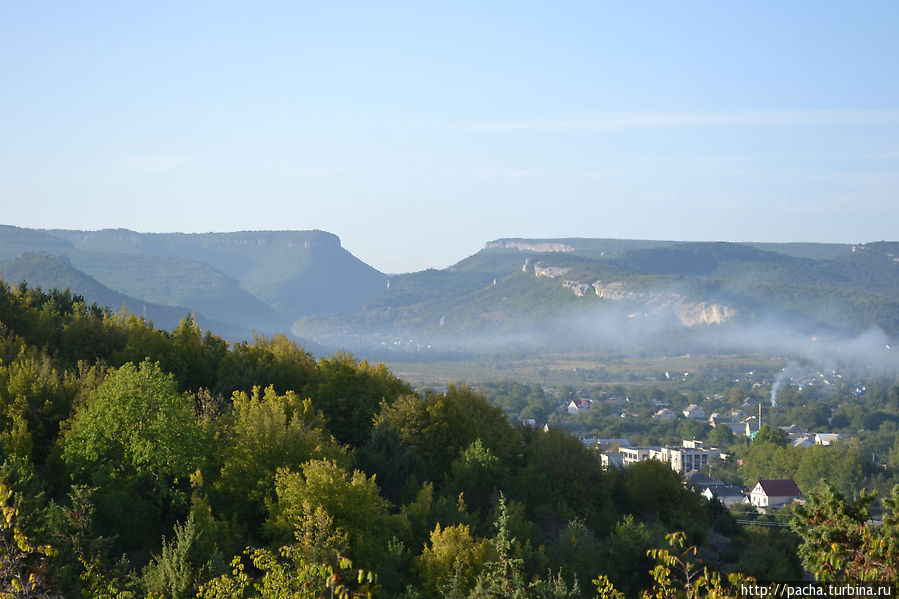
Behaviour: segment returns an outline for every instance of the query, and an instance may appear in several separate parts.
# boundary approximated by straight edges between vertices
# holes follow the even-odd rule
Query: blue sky
[[[0,222],[27,227],[199,232],[256,229],[323,229],[338,234],[349,251],[387,273],[448,266],[498,237],[601,237],[697,240],[859,242],[899,238],[899,2],[660,2],[246,3],[147,3],[82,2],[8,3],[0,9]]]

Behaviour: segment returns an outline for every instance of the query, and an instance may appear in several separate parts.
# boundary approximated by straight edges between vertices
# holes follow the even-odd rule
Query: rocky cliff
[[[522,251],[529,251],[545,253],[550,252],[559,252],[568,253],[574,251],[574,247],[567,243],[548,241],[536,241],[516,239],[502,239],[489,242],[485,244],[485,249],[512,249]]]

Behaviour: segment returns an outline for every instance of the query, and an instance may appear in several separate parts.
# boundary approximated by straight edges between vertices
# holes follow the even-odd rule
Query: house
[[[692,470],[684,475],[685,484],[701,492],[710,487],[721,486],[725,486],[725,484],[704,474],[698,470]]]
[[[711,501],[714,498],[718,499],[721,503],[730,508],[735,505],[744,504],[748,504],[749,500],[740,487],[723,485],[706,487],[701,494]]]
[[[596,437],[591,433],[586,433],[578,436],[580,441],[584,446],[588,448],[592,448],[596,447]]]
[[[551,430],[558,430],[574,436],[580,436],[586,433],[586,428],[584,424],[580,423],[548,423],[543,426],[543,432],[548,432]]]
[[[702,420],[706,419],[706,414],[704,410],[700,407],[695,404],[690,404],[683,410],[683,414],[685,418]]]
[[[657,411],[651,418],[662,420],[673,420],[677,418],[677,416],[675,412],[669,408],[662,408]]]
[[[762,508],[778,508],[802,497],[801,492],[793,479],[783,479],[781,480],[760,480],[755,484],[750,492],[750,503],[754,506]]]
[[[596,439],[592,434],[587,433],[585,425],[581,423],[548,423],[543,426],[543,432],[548,432],[551,430],[557,430],[577,438],[584,446],[589,448],[594,446]]]
[[[619,452],[605,452],[600,454],[601,461],[603,470],[607,470],[611,467],[621,468],[623,465],[622,454]]]
[[[834,433],[817,433],[814,440],[815,444],[823,446],[829,446],[838,441],[844,439],[843,435]]]
[[[810,447],[814,444],[811,439],[805,436],[801,436],[803,437],[798,437],[794,440],[792,442],[793,447],[804,449]]]
[[[788,426],[781,426],[780,429],[786,433],[788,437],[792,435],[804,434],[806,431],[797,425],[793,424]]]
[[[597,438],[596,441],[596,445],[602,447],[609,447],[613,446],[624,447],[629,447],[630,445],[629,439],[625,438]]]

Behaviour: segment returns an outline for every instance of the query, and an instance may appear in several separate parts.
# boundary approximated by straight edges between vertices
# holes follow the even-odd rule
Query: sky
[[[144,232],[322,229],[339,235],[345,249],[387,273],[447,267],[500,237],[598,237],[677,240],[860,242],[899,239],[899,2],[690,2],[169,2],[148,3],[80,1],[4,3],[0,8],[0,223],[35,228],[100,229],[122,227]]]

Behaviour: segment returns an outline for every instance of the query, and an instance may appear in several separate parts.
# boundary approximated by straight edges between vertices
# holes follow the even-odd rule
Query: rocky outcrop
[[[690,303],[684,302],[675,307],[675,312],[682,323],[686,326],[692,326],[702,324],[721,324],[735,316],[736,310],[730,307],[718,304],[702,302],[700,303]]]
[[[571,280],[563,280],[562,285],[563,287],[571,289],[576,296],[582,297],[588,294],[592,288],[591,285]]]
[[[541,277],[554,278],[563,276],[571,270],[569,267],[552,267],[554,266],[543,267],[540,262],[534,264],[535,277]]]
[[[613,282],[605,284],[601,281],[597,281],[592,284],[597,296],[604,299],[614,300],[631,299],[638,299],[638,294],[626,288],[623,282]]]
[[[485,249],[512,249],[520,251],[547,252],[574,252],[574,247],[568,244],[562,242],[544,241],[535,241],[512,239],[501,239],[485,243]]]
[[[597,296],[604,299],[614,301],[626,300],[642,304],[645,310],[643,316],[650,316],[669,311],[674,313],[683,325],[690,327],[702,324],[721,324],[733,318],[737,313],[736,309],[722,304],[707,302],[691,302],[680,294],[671,292],[665,293],[636,291],[627,287],[625,283],[619,281],[607,283],[596,281],[592,285]]]

